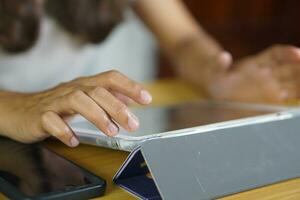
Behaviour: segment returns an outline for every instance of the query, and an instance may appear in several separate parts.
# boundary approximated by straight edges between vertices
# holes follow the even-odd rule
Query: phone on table
[[[88,199],[103,195],[106,187],[106,182],[101,178],[55,153],[39,144],[33,144],[27,145],[16,142],[6,138],[0,137],[0,192],[7,196],[9,199],[20,200],[40,199],[43,200],[75,200]]]

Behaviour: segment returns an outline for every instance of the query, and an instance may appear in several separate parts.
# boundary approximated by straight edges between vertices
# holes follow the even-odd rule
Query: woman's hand
[[[140,104],[149,104],[152,99],[151,95],[139,84],[131,80],[122,74],[116,71],[110,71],[90,77],[79,78],[69,82],[61,84],[54,88],[41,93],[29,94],[16,94],[0,95],[0,106],[5,116],[1,116],[0,128],[0,132],[13,139],[27,143],[38,141],[53,135],[67,145],[73,147],[77,146],[79,142],[75,135],[66,122],[67,118],[75,114],[80,114],[109,136],[113,136],[117,134],[120,126],[129,131],[134,131],[138,129],[139,125],[137,117],[132,114],[126,105],[120,97],[127,97]]]
[[[215,79],[212,79],[208,88],[209,93],[213,98],[220,99],[240,101],[253,102],[282,103],[288,100],[295,99],[300,97],[300,49],[292,46],[284,45],[277,45],[267,49],[258,55],[257,55],[243,59],[235,63],[229,72],[216,75]]]

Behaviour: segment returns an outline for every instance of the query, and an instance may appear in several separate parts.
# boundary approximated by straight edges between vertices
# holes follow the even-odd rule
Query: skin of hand
[[[145,105],[151,103],[152,97],[149,92],[144,89],[143,86],[128,78],[117,71],[110,71],[89,77],[82,77],[69,82],[63,83],[54,88],[42,92],[29,94],[13,93],[0,93],[0,114],[1,118],[0,125],[0,132],[5,136],[18,141],[26,143],[30,143],[42,140],[50,136],[54,136],[68,146],[73,147],[78,146],[79,142],[76,136],[66,122],[69,117],[77,114],[81,115],[91,122],[103,132],[109,136],[113,136],[117,134],[120,126],[129,131],[134,131],[138,129],[139,123],[137,117],[132,114],[123,99],[130,99],[140,104]],[[122,95],[122,98],[117,97]],[[115,94],[118,94],[116,98]]]
[[[214,79],[212,79],[207,89],[212,98],[226,100],[230,100],[248,102],[258,102],[280,104],[300,97],[300,81],[299,77],[300,73],[300,49],[296,47],[287,45],[275,45],[254,56],[248,57],[234,63],[232,68],[227,72],[216,75]]]

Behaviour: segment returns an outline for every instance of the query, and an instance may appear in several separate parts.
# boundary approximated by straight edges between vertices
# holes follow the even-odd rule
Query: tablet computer
[[[247,123],[255,123],[266,120],[272,120],[280,117],[277,113],[288,109],[288,107],[267,105],[249,104],[228,102],[210,101],[201,101],[190,103],[170,106],[138,108],[132,108],[132,112],[140,119],[140,127],[135,133],[130,133],[121,128],[119,134],[113,137],[106,136],[91,123],[79,116],[73,119],[69,124],[79,138],[80,142],[82,143],[100,146],[127,151],[131,151],[144,141],[160,137],[172,137],[184,134],[190,134],[208,131],[214,129],[225,128],[231,126],[238,126]]]

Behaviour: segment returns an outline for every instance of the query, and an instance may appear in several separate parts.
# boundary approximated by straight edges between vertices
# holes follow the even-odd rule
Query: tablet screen
[[[271,113],[283,110],[283,107],[271,106],[258,105],[234,103],[223,103],[207,101],[199,102],[167,107],[159,107],[137,108],[131,110],[134,112],[139,119],[140,123],[140,128],[135,133],[129,133],[123,129],[121,129],[119,134],[138,137],[148,135],[181,129],[204,125],[231,120],[255,116]],[[73,127],[77,127],[88,130],[99,131],[94,125],[86,121],[77,121]]]

